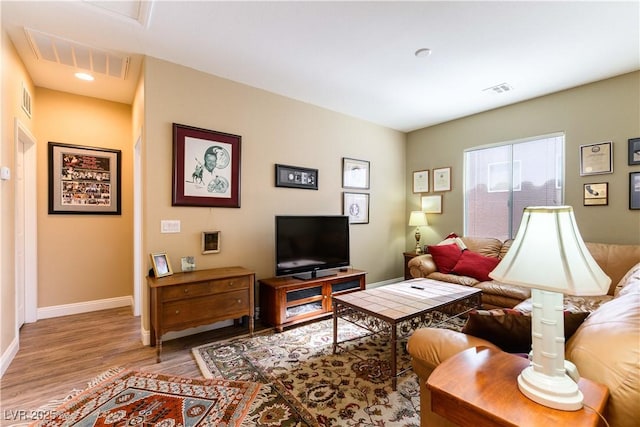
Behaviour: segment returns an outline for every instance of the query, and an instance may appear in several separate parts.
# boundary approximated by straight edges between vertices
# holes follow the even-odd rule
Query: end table
[[[427,381],[427,386],[431,391],[431,408],[433,412],[459,425],[494,426],[599,426],[601,421],[599,416],[591,408],[603,414],[608,397],[608,390],[605,386],[583,378],[579,380],[578,385],[584,396],[584,403],[592,408],[584,407],[577,411],[563,411],[541,405],[529,399],[520,392],[517,385],[517,378],[522,369],[529,365],[529,359],[485,347],[467,349],[446,360],[435,369]]]

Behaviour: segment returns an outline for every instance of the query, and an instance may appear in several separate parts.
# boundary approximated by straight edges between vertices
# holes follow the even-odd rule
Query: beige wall
[[[412,171],[452,166],[452,191],[443,193],[443,215],[429,214],[430,227],[423,231],[422,244],[432,244],[450,232],[463,233],[463,150],[472,147],[557,132],[565,132],[566,166],[565,204],[573,206],[580,231],[586,241],[629,244],[640,244],[640,210],[628,210],[629,186],[629,171],[640,171],[640,166],[627,166],[628,138],[640,137],[640,71],[606,80],[412,132],[408,135],[407,154],[407,193],[406,212],[419,208],[420,196],[411,192]],[[614,173],[580,177],[579,172],[579,145],[613,140]],[[583,183],[609,182],[609,205],[585,207],[582,199]],[[413,248],[411,239],[407,238],[407,249]]]
[[[132,211],[132,147],[131,106],[40,88],[36,88],[38,114],[35,134],[38,141],[38,271],[39,275],[38,308],[133,295]],[[47,145],[49,141],[121,150],[122,172],[121,215],[48,215],[48,180]]]
[[[1,123],[1,141],[0,166],[8,166],[15,175],[15,158],[16,154],[15,127],[14,123],[16,118],[33,134],[33,120],[21,109],[22,85],[26,86],[35,101],[35,93],[32,81],[28,74],[13,45],[4,31],[1,31],[2,46],[1,57],[2,64],[1,99],[2,106]],[[15,306],[16,294],[14,285],[15,279],[14,255],[15,251],[14,235],[15,225],[15,182],[13,178],[6,181],[0,181],[0,304],[1,308],[0,317],[0,356],[16,340]],[[33,108],[33,117],[37,111]]]
[[[274,275],[274,216],[278,214],[342,214],[341,159],[346,156],[371,161],[370,224],[351,226],[351,256],[354,267],[368,271],[368,283],[401,276],[405,223],[405,134],[237,83],[149,57],[145,64],[145,149],[145,179],[144,228],[146,253],[165,251],[174,269],[180,271],[180,257],[194,254],[198,269],[235,265],[240,265],[255,270],[259,279]],[[241,135],[241,208],[171,207],[172,122]],[[319,191],[274,187],[275,163],[319,169]],[[202,255],[200,245],[201,231],[221,229],[221,253]],[[180,234],[160,234],[161,219],[181,220]]]

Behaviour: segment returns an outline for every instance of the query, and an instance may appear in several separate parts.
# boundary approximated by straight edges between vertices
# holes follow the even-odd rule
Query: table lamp
[[[415,254],[421,254],[422,250],[420,244],[421,235],[420,232],[420,226],[427,226],[428,224],[426,214],[422,211],[412,211],[410,215],[409,222],[409,226],[416,226],[415,236],[416,242]]]
[[[532,350],[530,356],[531,364],[521,372],[517,380],[520,391],[531,400],[548,407],[568,411],[579,410],[582,406],[583,396],[577,385],[578,375],[574,365],[564,360],[564,319],[563,294],[574,295],[602,295],[607,293],[611,279],[602,271],[589,252],[580,235],[571,206],[525,207],[521,223],[513,243],[505,256],[489,276],[497,281],[532,288]]]

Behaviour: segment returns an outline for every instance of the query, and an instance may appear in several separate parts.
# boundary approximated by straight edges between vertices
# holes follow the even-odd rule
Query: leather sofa
[[[581,376],[605,385],[610,393],[605,415],[611,427],[628,427],[637,426],[640,419],[640,337],[640,265],[639,246],[628,246],[637,264],[633,266],[621,278],[619,274],[619,261],[608,257],[620,248],[609,248],[598,244],[589,248],[605,271],[612,279],[612,295],[589,315],[567,342],[565,349],[565,358],[576,365]],[[426,384],[429,375],[441,362],[463,350],[479,346],[499,348],[489,341],[459,332],[446,329],[424,328],[414,332],[407,344],[407,349],[411,356],[413,369],[419,378],[421,397],[421,427],[451,426],[455,425],[431,411],[431,396]]]
[[[414,257],[407,265],[413,278],[422,277],[457,284],[476,287],[482,290],[482,304],[484,309],[499,308],[513,308],[523,311],[530,311],[530,289],[498,282],[494,280],[485,281],[467,276],[440,272],[431,254],[425,254]],[[604,302],[610,300],[613,296],[615,286],[627,271],[640,260],[640,245],[627,245],[596,243],[586,243],[588,249],[596,261],[612,280],[611,288],[606,296],[581,298],[571,297],[565,298],[566,309],[570,311],[592,311]],[[483,237],[459,237],[468,250],[489,257],[502,259],[512,245],[512,240],[500,241],[499,239]]]

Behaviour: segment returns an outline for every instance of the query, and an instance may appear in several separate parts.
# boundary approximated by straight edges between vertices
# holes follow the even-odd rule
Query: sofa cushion
[[[498,258],[485,256],[474,252],[465,249],[451,270],[451,273],[473,277],[481,281],[490,281],[491,279],[488,274],[495,268],[500,261]]]
[[[567,343],[565,357],[576,365],[581,376],[605,385],[609,389],[610,395],[607,411],[607,418],[611,426],[626,427],[637,426],[640,419],[640,407],[638,397],[640,393],[640,296],[634,293],[630,293],[615,298],[604,304],[589,316]]]
[[[532,344],[531,329],[531,323],[532,319],[529,313],[523,313],[517,310],[509,309],[496,309],[492,310],[475,310],[470,312],[467,322],[461,332],[485,339],[495,344],[505,351],[512,353],[529,353]],[[564,312],[564,328],[565,340],[569,339],[590,313],[576,313]]]
[[[462,237],[461,239],[470,251],[482,254],[483,255],[498,258],[500,257],[501,251],[504,243],[500,240],[495,238],[475,237]]]
[[[614,293],[614,298],[628,293],[638,293],[640,290],[640,262],[632,267],[619,282],[615,288]]]
[[[444,273],[450,273],[452,268],[455,266],[462,253],[459,247],[455,242],[451,244],[428,246],[429,253],[433,258],[439,272]]]

